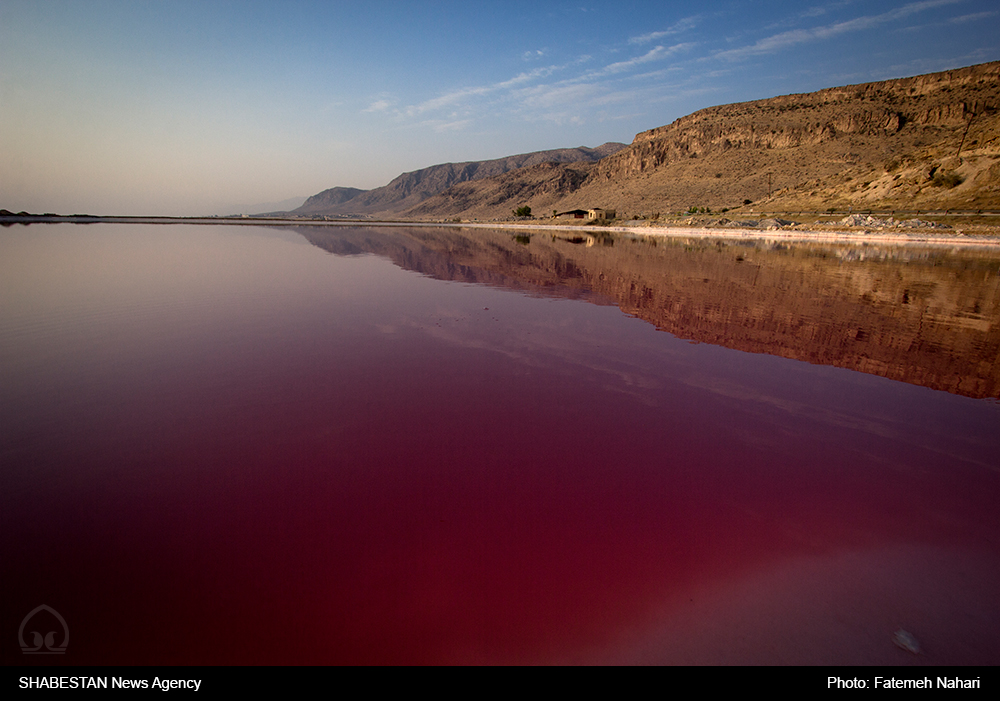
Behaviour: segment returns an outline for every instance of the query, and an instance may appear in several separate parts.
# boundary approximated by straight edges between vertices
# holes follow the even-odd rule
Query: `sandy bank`
[[[610,232],[643,236],[679,238],[702,238],[757,241],[812,242],[843,243],[860,245],[869,244],[883,244],[983,248],[1000,248],[1000,237],[981,235],[970,235],[954,232],[943,233],[939,230],[925,231],[853,231],[846,229],[821,230],[811,229],[782,229],[766,230],[743,228],[712,228],[653,226],[615,226],[585,227],[570,225],[554,225],[525,223],[495,224],[466,223],[462,224],[439,224],[439,226],[460,226],[470,228],[496,228],[535,231],[560,231],[592,236]]]
[[[1000,229],[989,227],[986,233],[966,233],[961,231],[921,230],[897,231],[893,230],[875,231],[845,227],[832,227],[826,230],[795,227],[774,229],[733,228],[650,225],[647,221],[635,225],[581,226],[577,224],[545,224],[528,221],[514,222],[450,222],[357,220],[353,219],[329,220],[241,217],[173,217],[14,215],[0,218],[0,225],[58,223],[190,224],[215,225],[320,227],[432,227],[497,229],[528,232],[541,231],[572,233],[579,236],[597,236],[608,233],[625,234],[640,236],[786,242],[819,242],[861,245],[874,244],[937,246],[956,248],[1000,248]]]

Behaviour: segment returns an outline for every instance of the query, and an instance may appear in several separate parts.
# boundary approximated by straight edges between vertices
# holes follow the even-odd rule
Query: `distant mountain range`
[[[401,175],[386,186],[369,191],[335,187],[309,198],[294,214],[365,215],[418,219],[510,217],[513,209],[526,205],[537,215],[578,208],[608,207],[627,217],[698,208],[784,211],[844,209],[1000,209],[1000,61],[942,72],[707,108],[637,135],[630,145],[611,143],[599,147],[543,151],[487,161],[439,165]]]
[[[294,210],[294,214],[310,215],[314,214],[333,215],[360,214],[400,214],[459,183],[484,179],[543,163],[560,163],[593,162],[624,149],[628,145],[621,143],[607,143],[595,148],[584,147],[549,150],[515,155],[492,160],[442,164],[402,174],[386,185],[372,190],[342,187],[335,187],[308,198],[302,206]]]
[[[223,215],[258,214],[270,212],[282,212],[291,210],[302,205],[307,197],[297,197],[273,202],[268,202],[253,204],[238,204],[221,207],[218,214]]]

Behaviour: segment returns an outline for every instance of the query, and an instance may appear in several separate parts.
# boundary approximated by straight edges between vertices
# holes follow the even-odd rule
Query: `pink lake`
[[[28,664],[15,635],[24,615],[42,603],[60,612],[73,634],[61,664],[437,664],[441,663],[912,664],[1000,664],[1000,407],[997,400],[1000,257],[937,252],[715,246],[613,238],[581,241],[476,230],[58,224],[0,230],[0,497],[3,664]],[[900,627],[921,641],[919,656],[892,645]]]

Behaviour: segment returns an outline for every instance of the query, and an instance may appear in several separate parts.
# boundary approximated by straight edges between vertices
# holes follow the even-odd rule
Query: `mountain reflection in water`
[[[0,230],[0,558],[5,574],[0,616],[3,664],[232,664],[649,662],[653,663],[996,664],[1000,661],[1000,438],[997,393],[997,259],[989,255],[901,249],[746,245],[581,236],[577,243],[544,234],[429,228],[53,225]],[[65,655],[33,659],[12,642],[25,615],[43,605],[58,613],[72,633]],[[921,656],[899,648],[891,640],[900,627],[920,641]]]
[[[493,230],[417,229],[366,229],[327,230],[300,226],[298,232],[316,246],[340,255],[370,253],[386,257],[400,267],[434,277],[611,304],[680,338],[849,369],[976,398],[1000,398],[1000,252],[891,246],[848,246],[643,237],[543,232],[528,236]]]

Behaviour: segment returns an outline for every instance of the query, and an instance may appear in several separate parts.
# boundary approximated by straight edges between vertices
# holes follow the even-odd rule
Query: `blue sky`
[[[0,208],[34,211],[192,215],[227,212],[235,206],[309,195],[336,185],[372,188],[403,172],[442,162],[486,159],[535,150],[631,140],[635,134],[707,106],[936,71],[1000,59],[1000,9],[993,1],[967,0],[792,2],[369,2],[73,2],[0,0]]]

